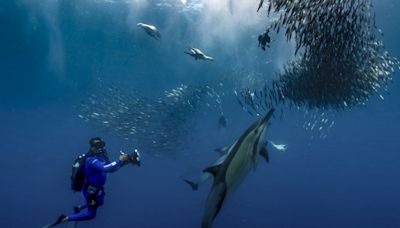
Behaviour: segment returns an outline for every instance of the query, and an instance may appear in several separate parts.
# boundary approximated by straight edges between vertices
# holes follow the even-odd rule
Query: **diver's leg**
[[[103,204],[104,199],[104,195],[105,195],[103,191],[98,192],[90,193],[85,190],[84,189],[83,193],[86,203],[87,204],[81,208],[87,208],[87,212],[78,213],[68,216],[68,221],[81,221],[90,220],[94,218],[95,218],[96,214],[97,208]]]
[[[89,220],[94,218],[96,214],[96,210],[97,208],[95,205],[91,206],[90,205],[91,202],[93,205],[93,198],[94,200],[93,194],[89,194],[85,188],[84,190],[83,188],[82,193],[85,199],[86,204],[82,206],[80,206],[74,207],[74,214],[68,216],[68,221],[82,221]],[[83,209],[85,209],[85,208],[89,209],[85,212],[79,212]]]
[[[73,206],[74,214],[76,214],[80,212],[80,211],[87,208],[87,204],[83,205],[78,205],[74,207]]]
[[[88,210],[84,212],[76,214],[75,214],[68,216],[68,221],[81,221],[90,220],[96,217],[96,213],[97,209],[89,208],[88,209]]]

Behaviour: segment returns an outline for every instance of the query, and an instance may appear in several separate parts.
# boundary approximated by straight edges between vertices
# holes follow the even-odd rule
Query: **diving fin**
[[[198,188],[198,184],[195,183],[191,181],[184,179],[185,182],[190,185],[193,191],[196,191]]]
[[[265,159],[268,164],[269,162],[269,155],[268,151],[266,147],[263,147],[260,151],[260,155]]]
[[[49,224],[43,227],[44,228],[48,228],[53,227],[64,222],[65,222],[67,221],[63,221],[68,217],[63,214],[61,215],[60,215],[56,221],[57,222],[55,222],[51,224]]]

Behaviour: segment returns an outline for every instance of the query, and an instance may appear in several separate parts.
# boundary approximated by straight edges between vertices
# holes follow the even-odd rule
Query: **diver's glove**
[[[140,160],[140,155],[138,150],[136,148],[133,153],[129,154],[127,154],[122,151],[120,151],[120,157],[121,163],[122,161],[124,165],[129,164],[136,165],[140,166],[141,165]]]
[[[120,154],[119,159],[122,163],[124,165],[128,163],[129,155],[125,153],[122,151],[120,151]]]

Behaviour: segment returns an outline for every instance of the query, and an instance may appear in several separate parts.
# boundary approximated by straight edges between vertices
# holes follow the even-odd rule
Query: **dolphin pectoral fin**
[[[185,182],[190,185],[193,191],[196,191],[198,188],[198,184],[193,182],[186,179],[184,179]]]
[[[223,147],[215,149],[216,153],[217,152],[222,156],[226,154],[227,154],[229,148],[230,147],[227,146]]]
[[[206,172],[210,173],[215,177],[217,174],[221,165],[220,163],[219,165],[211,166],[203,170],[203,172]]]
[[[269,155],[268,151],[266,147],[263,147],[260,151],[260,155],[265,159],[268,164],[269,162]]]

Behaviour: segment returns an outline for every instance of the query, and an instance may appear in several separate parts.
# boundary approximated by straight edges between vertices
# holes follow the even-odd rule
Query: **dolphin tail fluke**
[[[196,191],[198,188],[198,184],[193,182],[186,179],[184,179],[185,182],[190,185],[193,191]]]
[[[268,151],[266,147],[263,147],[260,152],[260,155],[265,159],[268,164],[269,162],[269,155]]]

